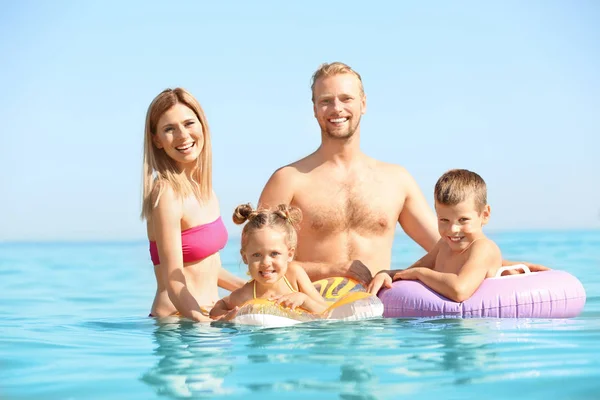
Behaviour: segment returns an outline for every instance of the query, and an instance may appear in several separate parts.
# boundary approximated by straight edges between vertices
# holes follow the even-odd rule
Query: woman
[[[157,290],[150,316],[161,317],[179,315],[198,321],[210,321],[208,313],[218,299],[218,286],[231,291],[241,287],[245,282],[222,268],[219,253],[226,243],[228,235],[220,215],[218,200],[212,189],[212,182],[210,133],[207,121],[201,106],[193,96],[182,88],[164,90],[154,99],[149,107],[146,118],[144,146],[144,168],[142,218],[146,220],[150,251],[157,281]]]

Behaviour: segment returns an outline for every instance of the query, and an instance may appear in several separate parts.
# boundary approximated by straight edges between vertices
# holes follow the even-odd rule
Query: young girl
[[[300,209],[281,204],[274,210],[259,209],[255,210],[248,204],[237,206],[233,216],[233,221],[238,225],[247,222],[242,231],[240,252],[244,263],[248,265],[249,274],[252,280],[239,289],[217,302],[210,313],[211,318],[218,319],[224,316],[233,317],[232,312],[249,300],[257,298],[264,298],[273,300],[282,306],[294,309],[298,307],[313,313],[321,313],[326,310],[328,305],[314,287],[304,269],[291,262],[293,258],[297,242],[297,237],[295,226],[301,221],[301,213]]]
[[[226,245],[228,235],[220,216],[218,200],[212,189],[212,157],[209,126],[201,106],[193,96],[182,88],[164,90],[150,104],[146,118],[144,146],[144,165],[142,218],[147,220],[147,232],[150,243],[150,252],[157,282],[157,289],[150,315],[160,317],[179,315],[199,321],[209,321],[208,311],[218,299],[218,285],[228,290],[235,290],[245,283],[222,268],[218,252]]]

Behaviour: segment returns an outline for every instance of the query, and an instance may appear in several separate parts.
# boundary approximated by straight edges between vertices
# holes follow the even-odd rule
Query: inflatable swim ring
[[[382,289],[378,295],[385,306],[384,317],[430,317],[434,316],[467,318],[476,317],[515,318],[565,318],[577,316],[583,309],[586,299],[586,293],[580,281],[572,275],[564,271],[554,270],[533,273],[524,265],[501,268],[495,277],[486,279],[469,299],[461,303],[457,303],[440,295],[418,281],[404,280],[393,282],[391,289]],[[524,270],[525,274],[501,276],[503,271],[519,267]]]
[[[300,323],[321,320],[329,320],[352,321],[381,317],[384,311],[384,306],[378,297],[365,292],[363,287],[356,282],[347,278],[335,277],[322,280],[314,283],[316,288],[330,305],[322,314],[314,314],[299,308],[294,310],[282,307],[269,300],[263,299],[253,299],[242,305],[231,322],[242,325],[269,327],[282,327],[295,325]]]

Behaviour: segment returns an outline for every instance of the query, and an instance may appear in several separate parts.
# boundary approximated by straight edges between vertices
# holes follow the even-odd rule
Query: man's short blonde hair
[[[362,79],[359,73],[354,70],[349,66],[343,63],[339,62],[334,62],[332,63],[327,63],[321,64],[319,68],[315,72],[312,77],[311,88],[312,96],[312,100],[314,103],[314,90],[315,84],[319,79],[331,76],[342,74],[352,74],[358,79],[360,87],[360,91],[361,97],[364,97],[364,90],[363,86]]]

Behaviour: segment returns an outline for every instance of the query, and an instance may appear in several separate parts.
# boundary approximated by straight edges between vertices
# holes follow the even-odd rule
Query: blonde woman
[[[212,188],[212,157],[209,127],[204,113],[198,101],[183,88],[165,89],[153,100],[148,109],[145,126],[142,218],[147,221],[147,231],[157,284],[157,289],[150,315],[157,317],[179,315],[198,321],[210,321],[209,312],[218,299],[218,286],[231,291],[243,286],[245,282],[222,268],[219,252],[226,244],[228,235],[220,215],[218,200]]]

